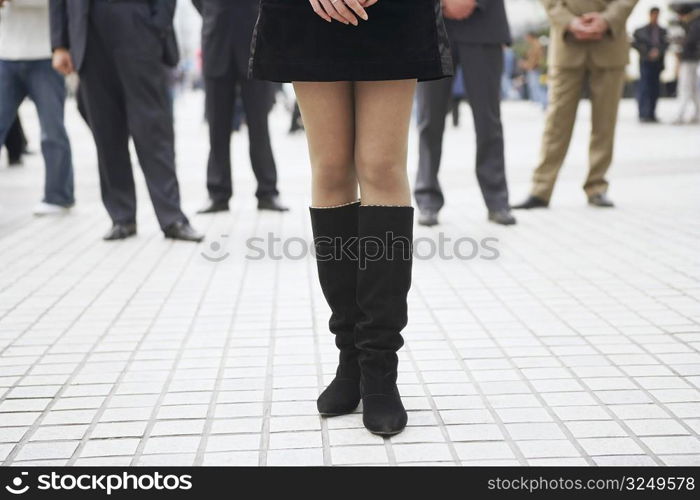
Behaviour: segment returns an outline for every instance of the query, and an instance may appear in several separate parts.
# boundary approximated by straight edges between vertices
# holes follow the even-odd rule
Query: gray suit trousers
[[[459,66],[464,76],[465,87],[472,110],[477,141],[476,168],[477,177],[486,205],[490,211],[509,208],[509,200],[505,169],[503,131],[500,113],[500,85],[503,68],[503,54],[501,44],[474,44],[457,42],[452,45],[455,64]],[[417,94],[417,109],[420,140],[419,165],[414,194],[420,209],[440,210],[444,204],[444,197],[438,178],[442,154],[442,145],[446,119],[452,96],[453,78],[419,83]]]

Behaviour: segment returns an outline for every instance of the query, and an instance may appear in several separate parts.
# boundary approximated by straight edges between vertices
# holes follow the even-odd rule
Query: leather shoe
[[[606,193],[599,193],[593,195],[589,197],[588,202],[590,205],[602,208],[612,208],[616,205],[608,198]]]
[[[509,209],[499,209],[501,210],[489,211],[488,220],[497,224],[504,225],[504,226],[515,225],[517,221]]]
[[[122,240],[136,235],[137,230],[136,228],[136,224],[132,223],[114,223],[112,228],[103,236],[103,240],[108,241],[113,241]]]
[[[426,209],[420,211],[418,219],[418,224],[422,226],[431,227],[435,226],[439,224],[438,215],[438,211],[431,209]]]
[[[228,201],[218,201],[210,200],[209,203],[197,212],[199,214],[209,214],[229,211],[229,205]]]
[[[289,210],[289,208],[283,205],[280,200],[278,196],[271,196],[258,199],[258,210],[264,210],[281,212],[285,212]]]
[[[538,208],[548,208],[549,202],[542,199],[538,197],[533,195],[529,195],[528,198],[519,204],[514,205],[510,208],[515,209],[522,209],[526,210]]]
[[[164,234],[166,238],[176,240],[194,242],[201,242],[204,238],[204,236],[196,231],[187,221],[179,221],[167,226],[164,230]]]

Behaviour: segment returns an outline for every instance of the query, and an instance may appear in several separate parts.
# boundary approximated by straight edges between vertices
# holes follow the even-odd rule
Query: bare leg
[[[359,180],[363,205],[411,206],[411,197],[407,169],[408,137],[412,104],[416,86],[416,80],[399,80],[401,81],[355,82],[355,163]]]
[[[330,207],[352,202],[358,200],[358,185],[354,162],[354,153],[355,141],[353,84],[349,82],[295,82],[294,86],[307,134],[312,171],[312,206],[317,207]]]

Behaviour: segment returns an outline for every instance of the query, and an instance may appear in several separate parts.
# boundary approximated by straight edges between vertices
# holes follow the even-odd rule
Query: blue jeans
[[[44,202],[68,207],[74,203],[74,185],[71,149],[64,123],[64,106],[66,94],[64,78],[53,69],[50,60],[45,60],[21,61],[0,60],[0,144],[4,143],[7,134],[16,116],[19,106],[26,97],[30,97],[37,107],[41,129],[41,143],[45,166],[45,177]]]
[[[527,71],[526,77],[530,100],[540,104],[543,108],[547,108],[548,100],[547,90],[541,81],[541,71],[536,69]]]

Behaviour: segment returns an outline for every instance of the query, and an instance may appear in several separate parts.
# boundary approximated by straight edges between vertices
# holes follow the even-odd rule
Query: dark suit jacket
[[[469,18],[460,21],[445,19],[449,37],[452,42],[482,44],[510,44],[512,40],[505,8],[504,0],[477,0],[477,8]]]
[[[66,48],[70,50],[74,66],[78,72],[83,63],[87,40],[89,8],[92,0],[51,0],[49,3],[50,7],[51,49]],[[151,8],[153,25],[160,31],[163,42],[163,62],[169,66],[176,66],[179,60],[179,51],[173,27],[173,19],[177,0],[147,0]]]
[[[194,5],[203,17],[202,34],[203,72],[205,77],[220,77],[225,75],[234,63],[237,74],[246,77],[250,52],[251,41],[258,14],[259,0],[192,0]]]
[[[652,31],[652,24],[648,24],[634,31],[633,43],[633,47],[639,51],[641,59],[644,61],[648,60],[648,53],[654,48],[659,49],[660,55],[658,62],[663,66],[666,52],[669,46],[669,43],[666,29],[659,27],[659,42],[656,46],[653,42]]]

